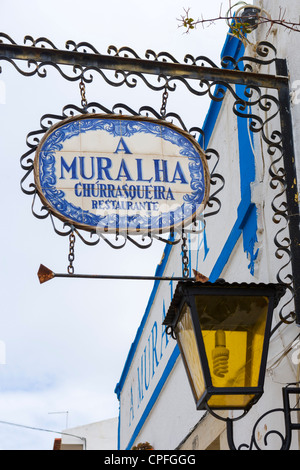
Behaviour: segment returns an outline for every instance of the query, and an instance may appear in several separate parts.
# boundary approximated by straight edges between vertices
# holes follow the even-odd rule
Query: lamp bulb
[[[215,347],[212,351],[213,367],[213,373],[218,377],[223,378],[228,371],[229,350],[226,347],[226,338],[224,330],[217,330],[215,334]]]

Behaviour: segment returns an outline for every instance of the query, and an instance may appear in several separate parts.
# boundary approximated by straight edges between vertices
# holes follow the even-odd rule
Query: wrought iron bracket
[[[232,57],[223,57],[220,68],[208,58],[202,56],[194,57],[188,54],[182,64],[167,52],[156,53],[150,49],[146,51],[145,58],[141,58],[135,51],[127,47],[109,46],[107,54],[102,54],[93,46],[85,42],[78,43],[67,41],[65,50],[58,49],[49,39],[42,37],[35,40],[30,36],[25,36],[24,45],[19,45],[5,33],[0,33],[0,63],[7,62],[13,65],[17,71],[25,77],[38,76],[44,79],[47,75],[47,68],[55,68],[65,80],[88,83],[93,80],[93,74],[97,74],[110,85],[117,87],[125,85],[133,89],[140,80],[153,91],[175,91],[177,81],[184,84],[189,92],[197,96],[209,96],[212,100],[221,102],[228,91],[235,100],[233,107],[234,114],[251,120],[250,131],[254,133],[260,132],[271,156],[278,152],[281,156],[270,166],[271,186],[275,190],[280,184],[286,194],[286,205],[276,206],[277,196],[271,201],[274,214],[273,220],[277,224],[282,217],[287,221],[289,230],[289,240],[280,241],[280,229],[275,237],[276,255],[280,259],[285,253],[289,258],[292,269],[292,275],[282,279],[282,273],[278,272],[278,282],[284,282],[289,285],[294,300],[296,321],[300,325],[300,272],[298,268],[300,264],[300,244],[298,192],[290,104],[290,88],[286,60],[277,58],[275,46],[265,41],[258,44],[255,57],[244,56],[236,60]],[[265,127],[277,115],[280,119],[280,130],[273,131],[271,135],[267,134]],[[260,110],[271,114],[265,121],[259,116],[246,110],[255,106]],[[264,73],[262,66],[275,65],[275,74]],[[236,90],[234,85],[243,85],[244,90],[242,96]],[[261,90],[268,89],[277,91],[277,97]],[[282,160],[283,168],[276,169],[275,164]],[[106,75],[106,71],[115,71],[114,77]],[[27,68],[21,68],[20,63],[27,63]],[[260,67],[260,73],[252,65]],[[155,76],[157,81],[151,80]]]
[[[298,383],[288,385],[282,389],[283,407],[272,409],[264,413],[256,422],[253,428],[251,438],[249,444],[242,444],[237,447],[234,442],[233,427],[234,419],[226,418],[227,428],[227,439],[230,450],[244,450],[242,449],[251,450],[263,450],[257,439],[257,429],[259,424],[269,415],[276,413],[283,413],[284,421],[285,434],[283,434],[278,430],[270,430],[265,434],[263,442],[266,449],[268,443],[268,439],[271,435],[275,435],[279,437],[281,441],[281,446],[279,450],[289,450],[292,442],[292,435],[293,431],[300,431],[300,422],[294,422],[292,418],[292,413],[298,413],[300,410],[299,404],[300,388]],[[291,406],[290,396],[296,396],[296,405]]]
[[[151,50],[146,51],[146,59],[142,59],[130,48],[124,47],[117,49],[114,45],[108,48],[109,55],[105,55],[98,52],[95,47],[85,42],[77,44],[72,41],[67,41],[65,50],[60,50],[49,40],[45,38],[39,38],[35,40],[30,36],[24,37],[24,43],[29,41],[33,44],[29,46],[16,44],[6,33],[0,33],[0,60],[5,60],[13,64],[18,71],[24,75],[29,76],[36,74],[42,77],[46,76],[45,66],[52,66],[58,69],[60,73],[64,75],[59,66],[64,65],[72,66],[77,75],[70,77],[63,77],[72,80],[80,80],[83,73],[88,70],[92,71],[107,70],[137,74],[149,74],[180,79],[211,80],[220,80],[231,83],[271,88],[277,88],[279,83],[286,83],[287,78],[284,74],[280,76],[261,73],[253,73],[252,68],[248,65],[246,70],[240,71],[239,66],[243,64],[242,60],[235,61],[232,57],[224,57],[223,62],[223,69],[219,67],[206,57],[202,56],[195,58],[189,55],[185,57],[185,64],[180,63],[168,53],[164,52],[157,54]],[[265,41],[259,44],[259,54],[262,58],[267,55],[266,51],[270,48],[275,52],[274,47]],[[23,71],[16,66],[16,61],[27,61],[31,70]],[[246,57],[242,59],[258,63],[262,63],[262,60]],[[205,62],[209,63],[210,67],[204,66]],[[270,63],[279,58],[266,61]],[[154,60],[149,59],[151,56]],[[200,67],[197,62],[201,63]]]

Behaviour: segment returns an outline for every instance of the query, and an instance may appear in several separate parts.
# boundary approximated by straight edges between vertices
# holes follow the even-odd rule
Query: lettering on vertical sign
[[[186,132],[167,122],[139,116],[88,114],[66,119],[50,128],[41,141],[37,149],[34,164],[35,185],[42,202],[55,216],[79,228],[91,231],[97,230],[110,233],[123,232],[132,234],[165,232],[186,226],[196,219],[203,210],[207,201],[209,192],[209,175],[204,153],[194,138]]]

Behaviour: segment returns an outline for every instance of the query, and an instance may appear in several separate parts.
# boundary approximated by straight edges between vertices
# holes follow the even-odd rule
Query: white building
[[[54,450],[117,450],[117,437],[118,419],[115,418],[110,419],[85,425],[67,429],[62,431],[61,438],[55,439],[53,451]]]
[[[211,170],[217,162],[216,172],[224,177],[225,185],[217,195],[221,205],[206,209],[206,213],[215,210],[216,214],[206,218],[206,231],[188,238],[190,275],[193,269],[205,275],[213,282],[220,277],[229,282],[277,282],[279,272],[281,279],[287,280],[291,270],[286,246],[288,234],[284,217],[277,216],[275,222],[272,203],[284,210],[285,195],[279,196],[282,189],[277,180],[272,187],[270,169],[282,167],[278,151],[278,135],[271,132],[279,129],[278,118],[267,119],[279,111],[274,100],[275,92],[268,90],[268,95],[256,108],[257,115],[261,117],[266,140],[261,133],[250,132],[251,118],[240,117],[232,111],[238,107],[232,92],[228,91],[221,102],[212,101],[204,126],[205,142],[200,142],[210,156],[209,166]],[[118,449],[129,449],[141,442],[149,442],[155,450],[186,449],[227,449],[226,424],[203,411],[196,411],[195,404],[176,341],[166,334],[165,328],[162,324],[174,292],[176,282],[156,281],[143,318],[129,353],[116,391],[120,404]],[[289,383],[299,382],[300,366],[298,357],[299,345],[296,340],[300,332],[295,322],[280,324],[271,338],[263,396],[246,417],[234,424],[235,445],[249,444],[253,427],[257,421],[265,412],[274,408],[282,408],[282,387]],[[245,51],[241,42],[232,36],[227,36],[221,56],[229,56],[237,60],[242,56],[254,56],[254,45],[262,41],[269,41],[277,50],[277,57],[286,59],[292,88],[291,104],[296,164],[300,181],[300,125],[300,96],[299,91],[300,61],[298,51],[300,44],[300,33],[289,31],[283,26],[265,23],[249,34]],[[284,18],[298,23],[300,15],[300,5],[298,0],[260,0],[258,5],[274,19],[284,10]],[[172,248],[167,245],[156,274],[160,276],[182,276],[181,247],[177,245]],[[256,442],[264,448],[263,437],[267,431],[276,430],[286,435],[280,412],[271,414],[260,422],[255,432]],[[293,301],[287,296],[274,313],[274,326],[280,322],[280,308],[284,317],[293,311]],[[254,64],[254,72],[274,74],[274,61],[266,65]],[[268,448],[276,448],[281,445],[279,437],[272,433],[268,440]],[[235,94],[245,97],[245,85],[236,85]],[[295,434],[291,448],[298,449],[300,444]],[[215,149],[220,157],[218,163],[214,153],[208,151],[209,147]],[[221,188],[223,179],[218,179],[216,188]],[[275,240],[280,240],[280,247],[275,245]]]

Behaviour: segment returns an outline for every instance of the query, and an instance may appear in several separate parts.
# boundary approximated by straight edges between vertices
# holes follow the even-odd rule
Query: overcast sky
[[[26,137],[29,132],[40,128],[40,118],[46,113],[61,114],[63,107],[70,103],[80,105],[78,82],[65,81],[55,69],[48,68],[47,77],[22,77],[9,62],[1,61],[0,96],[1,214],[0,253],[1,317],[0,340],[6,354],[0,354],[0,388],[0,450],[52,450],[55,434],[1,423],[6,422],[44,429],[60,431],[66,427],[66,414],[60,413],[68,410],[68,427],[74,427],[118,416],[118,403],[114,390],[122,372],[127,355],[145,310],[153,282],[104,281],[57,279],[40,286],[36,273],[41,262],[56,272],[67,272],[68,238],[55,235],[49,219],[39,221],[31,213],[32,197],[21,193],[20,180],[25,175],[20,166],[20,158],[27,150]],[[132,47],[142,58],[148,48],[156,52],[167,51],[182,63],[186,54],[207,56],[219,64],[220,53],[226,37],[227,27],[221,21],[207,29],[199,28],[187,36],[176,20],[183,14],[183,8],[191,7],[191,16],[218,17],[221,1],[177,0],[153,0],[146,2],[139,0],[84,0],[53,0],[49,3],[38,0],[1,0],[0,31],[6,33],[18,44],[23,44],[24,36],[45,37],[51,40],[56,47],[64,49],[67,40],[90,42],[100,53],[106,54],[108,45]],[[162,255],[164,246],[157,242],[150,250],[141,250],[131,245],[122,250],[114,250],[102,243],[92,248],[77,240],[75,250],[75,272],[96,273],[153,275]],[[134,89],[109,87],[96,73],[93,82],[86,91],[88,101],[96,101],[110,108],[117,102],[123,102],[137,110],[145,104],[160,110],[161,94],[149,91],[142,82]],[[189,128],[202,125],[207,107],[206,101],[192,95],[179,85],[174,96],[170,96],[167,111],[173,111],[181,115]],[[223,1],[223,9],[225,13],[227,1]],[[19,65],[26,71],[26,62]]]

